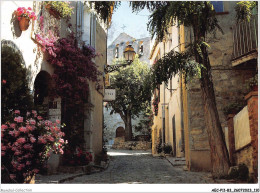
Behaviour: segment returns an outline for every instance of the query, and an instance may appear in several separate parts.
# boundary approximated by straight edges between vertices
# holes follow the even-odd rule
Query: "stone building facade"
[[[110,65],[111,65],[114,59],[119,59],[124,57],[123,53],[125,49],[128,44],[132,46],[138,55],[141,62],[147,62],[145,63],[149,64],[150,42],[150,37],[143,38],[137,39],[123,32],[124,33],[119,34],[119,36],[108,46],[107,51],[107,64]]]
[[[236,26],[236,13],[234,8],[237,2],[223,2],[223,9],[217,13],[217,18],[224,33],[218,31],[215,37],[211,36],[208,37],[208,42],[211,47],[209,50],[209,57],[212,68],[212,74],[217,107],[222,128],[224,133],[227,128],[227,118],[224,112],[224,108],[230,104],[236,101],[244,98],[248,91],[246,81],[247,80],[255,75],[256,71],[256,62],[250,63],[250,61],[239,66],[234,66],[234,48],[235,40],[233,40],[234,33],[234,29]],[[186,110],[188,119],[187,122],[187,127],[184,131],[188,133],[189,140],[185,140],[189,149],[190,154],[186,156],[187,167],[194,170],[211,170],[210,150],[208,142],[207,130],[204,121],[204,114],[202,97],[198,80],[194,80],[187,85],[187,106]],[[189,29],[186,29],[184,34],[186,42],[189,42],[190,36],[191,38]],[[201,159],[202,156],[205,159]]]
[[[225,107],[244,97],[248,93],[247,84],[247,80],[252,77],[257,73],[257,55],[251,53],[257,52],[255,45],[257,41],[257,32],[254,38],[250,39],[253,48],[246,53],[241,54],[239,49],[240,54],[236,55],[238,36],[235,31],[237,27],[235,7],[237,2],[228,2],[224,1],[219,4],[220,8],[217,12],[217,18],[224,33],[217,31],[216,36],[210,35],[206,38],[210,46],[209,51],[209,56],[212,68],[212,75],[217,107],[222,128],[225,135],[226,143],[230,151],[234,145],[230,144],[230,130],[228,127],[227,117],[224,112]],[[180,110],[179,114],[181,115],[180,122],[181,127],[184,131],[184,152],[186,160],[186,165],[189,170],[207,171],[211,171],[211,165],[210,150],[206,125],[205,126],[204,109],[199,80],[195,78],[186,85],[180,77],[180,93],[181,97],[180,102],[175,104]],[[243,163],[247,164],[251,173],[252,173],[251,161],[250,160],[255,153],[252,156],[253,146],[247,144],[243,144],[242,149],[237,149],[233,152],[234,156],[234,164]],[[192,36],[191,29],[181,26],[172,38],[179,39],[180,47],[180,52],[185,50],[184,44],[190,42]],[[163,136],[163,132],[156,131],[163,128],[163,122],[161,118],[160,123],[153,126],[153,152],[156,153],[155,146],[158,139],[158,132]],[[246,33],[256,31],[257,27],[257,23],[252,22],[248,27]],[[255,143],[257,134],[253,131],[249,139],[250,144]],[[173,141],[174,145],[178,150],[178,135],[176,131],[175,135],[177,140]],[[167,125],[165,127],[165,139],[167,143]],[[247,156],[242,157],[243,151],[247,152]],[[158,114],[162,113],[159,106]],[[165,117],[167,117],[167,110],[165,110]],[[170,102],[169,109],[172,108]],[[255,121],[251,121],[253,126]],[[170,135],[172,135],[172,131],[169,131]],[[259,152],[256,148],[254,152]],[[243,42],[246,39],[244,35]],[[244,56],[249,55],[247,59]],[[164,122],[167,124],[167,118]],[[254,115],[249,115],[249,118]],[[243,143],[239,141],[238,143]]]
[[[157,100],[158,104],[158,111],[156,114],[154,105],[152,107],[154,111],[154,123],[152,127],[152,150],[153,154],[156,154],[158,145],[163,144],[171,145],[173,151],[173,155],[177,157],[184,157],[184,140],[183,119],[182,112],[181,83],[181,79],[179,74],[168,81],[167,85],[164,83],[159,86],[155,89],[153,94],[152,103]],[[166,38],[165,42],[159,42],[153,39],[151,46],[150,65],[152,65],[170,51],[174,49],[175,51],[179,52],[180,50],[178,46],[179,44],[179,27],[173,26],[169,29],[169,33]]]
[[[107,64],[110,65],[112,64],[114,60],[120,59],[124,57],[123,53],[127,45],[131,45],[138,56],[140,61],[149,64],[150,42],[150,38],[148,37],[146,38],[136,39],[132,37],[125,33],[122,33],[108,46],[107,51]],[[119,114],[114,114],[110,115],[111,108],[107,109],[108,108],[104,107],[104,126],[105,124],[104,133],[104,139],[107,146],[110,147],[114,144],[115,137],[116,139],[117,135],[116,137],[116,132],[121,126],[124,130],[125,126],[124,122],[121,118]],[[138,125],[139,121],[143,119],[142,115],[139,118],[133,119],[132,118],[133,136],[141,135],[143,133],[137,132],[135,131],[134,127]]]
[[[99,71],[104,72],[104,66],[106,63],[106,58],[107,26],[101,21],[96,13],[86,4],[74,1],[69,4],[73,7],[73,11],[70,22],[73,26],[69,29],[67,24],[64,19],[57,19],[48,13],[40,1],[1,1],[1,43],[15,47],[22,53],[25,67],[29,70],[28,78],[30,90],[32,95],[35,95],[34,99],[36,100],[37,90],[38,88],[47,89],[49,83],[54,70],[53,66],[47,62],[46,56],[41,50],[35,38],[40,21],[40,12],[45,19],[45,29],[55,25],[60,30],[60,37],[67,37],[71,32],[75,32],[78,43],[83,42],[95,48],[95,51],[103,55],[95,58],[95,62]],[[94,157],[102,151],[103,111],[104,79],[102,74],[99,78],[100,80],[101,90],[95,82],[89,82],[89,101],[84,108],[86,117],[82,125],[84,132],[84,136],[85,144],[83,145],[85,150],[91,152]],[[27,31],[20,31],[18,21],[14,19],[12,13],[19,7],[31,7],[36,14],[38,20],[32,21]],[[59,119],[63,116],[61,113],[61,102],[60,98],[57,98],[53,101],[56,103],[55,107],[49,107],[49,96],[39,96],[44,99],[42,104],[46,106],[45,110],[49,119],[54,120]],[[52,165],[58,166],[59,162],[59,158],[51,158]]]

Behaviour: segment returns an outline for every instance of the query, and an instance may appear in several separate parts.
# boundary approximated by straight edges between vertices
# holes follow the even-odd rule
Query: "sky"
[[[149,13],[150,12],[146,9],[145,9],[137,13],[132,13],[131,7],[129,7],[129,2],[127,1],[122,1],[120,6],[115,10],[112,16],[112,24],[111,26],[108,30],[108,45],[109,45],[117,38],[120,33],[124,32],[133,37],[137,39],[150,36],[148,31],[147,30],[147,25]]]

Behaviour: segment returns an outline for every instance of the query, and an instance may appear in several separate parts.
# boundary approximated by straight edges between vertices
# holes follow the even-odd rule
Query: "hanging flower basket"
[[[52,15],[56,18],[58,19],[62,18],[66,18],[71,17],[71,15],[73,12],[73,7],[70,6],[70,2],[58,1],[45,1],[44,3],[45,7],[49,12]]]
[[[31,7],[28,7],[27,9],[24,7],[18,7],[18,8],[15,12],[15,14],[19,22],[19,26],[21,31],[26,31],[28,28],[30,24],[30,20],[36,20],[36,16],[34,12],[33,12]]]
[[[60,13],[54,9],[50,7],[52,6],[49,4],[48,3],[45,7],[48,11],[50,14],[51,15],[55,17],[56,19],[60,19],[61,17]]]
[[[29,19],[25,17],[21,17],[21,20],[19,22],[19,26],[21,31],[26,31],[29,27],[30,23],[30,19]]]

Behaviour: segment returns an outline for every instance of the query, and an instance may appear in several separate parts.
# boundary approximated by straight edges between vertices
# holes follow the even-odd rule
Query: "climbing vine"
[[[61,97],[62,103],[62,122],[66,124],[64,131],[66,134],[66,138],[69,142],[71,149],[74,150],[84,143],[83,127],[84,117],[84,104],[88,103],[89,87],[89,81],[97,82],[100,74],[93,59],[97,56],[95,49],[90,46],[85,45],[79,46],[79,45],[73,32],[65,38],[60,38],[59,31],[56,26],[45,26],[44,17],[41,15],[39,25],[39,32],[36,36],[36,40],[40,45],[41,49],[47,56],[47,61],[55,68],[52,77],[53,84],[51,88],[49,98],[53,99],[57,97]],[[72,26],[67,20],[67,24],[69,31],[73,31],[71,28]]]
[[[201,68],[203,68],[203,65],[198,63],[193,60],[191,53],[190,51],[180,53],[173,50],[172,50],[154,64],[151,69],[152,73],[151,75],[152,83],[152,88],[155,89],[158,84],[162,84],[163,81],[167,84],[169,79],[170,79],[178,73],[181,72],[184,76],[185,82],[189,81],[193,77],[200,77],[201,75]]]
[[[54,72],[53,77],[55,84],[55,94],[65,99],[69,108],[72,108],[78,105],[83,106],[81,105],[87,102],[88,90],[88,84],[87,80],[97,81],[99,72],[93,60],[96,56],[95,51],[92,47],[84,45],[82,51],[76,44],[74,35],[73,34],[66,38],[62,38],[58,40],[55,44],[55,49],[54,51],[55,55],[50,55],[48,60],[55,68]]]

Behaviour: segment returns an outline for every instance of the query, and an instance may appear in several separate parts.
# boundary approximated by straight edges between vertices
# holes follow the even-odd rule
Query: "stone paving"
[[[153,157],[150,151],[132,150],[109,150],[108,154],[110,155],[110,162],[109,167],[105,171],[88,175],[84,175],[62,183],[70,184],[123,184],[186,184],[184,183],[197,184],[214,183],[209,177],[211,173],[200,172],[196,172],[184,171],[182,166],[173,166],[167,159],[160,157]]]

